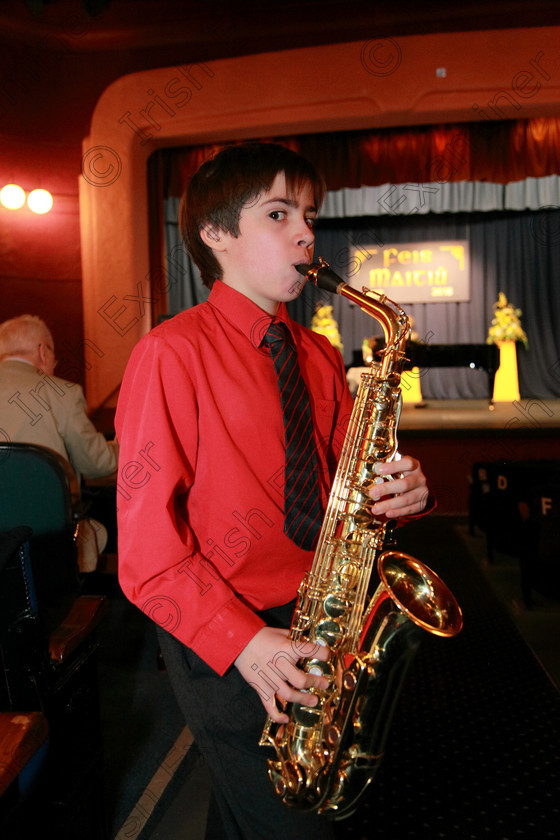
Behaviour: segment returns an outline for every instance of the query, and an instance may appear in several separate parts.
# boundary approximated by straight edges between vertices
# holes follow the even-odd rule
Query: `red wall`
[[[3,135],[0,160],[0,186],[14,181],[27,190],[37,187],[48,189],[55,195],[55,205],[49,214],[37,215],[24,207],[16,212],[0,207],[0,281],[3,290],[0,299],[0,316],[2,320],[27,312],[40,315],[48,322],[55,338],[58,359],[71,355],[69,348],[79,348],[83,333],[78,182],[80,151],[79,145],[68,148],[47,146],[39,142],[35,144]],[[83,368],[75,359],[70,369],[83,381]]]

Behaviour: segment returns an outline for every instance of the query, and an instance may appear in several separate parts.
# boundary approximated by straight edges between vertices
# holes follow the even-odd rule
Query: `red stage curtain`
[[[526,120],[467,123],[463,124],[329,133],[293,137],[259,138],[284,143],[312,160],[325,176],[329,190],[386,184],[425,183],[456,181],[481,181],[504,183],[560,173],[560,116]],[[199,147],[165,149],[155,153],[163,180],[162,197],[179,196],[190,176],[202,162],[220,149],[222,145],[213,144]]]

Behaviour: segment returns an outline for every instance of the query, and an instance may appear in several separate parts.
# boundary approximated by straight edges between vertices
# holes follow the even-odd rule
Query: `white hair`
[[[54,349],[54,344],[51,332],[43,320],[37,316],[25,314],[6,321],[0,324],[0,360],[7,356],[26,356],[35,353],[39,344],[44,342]]]

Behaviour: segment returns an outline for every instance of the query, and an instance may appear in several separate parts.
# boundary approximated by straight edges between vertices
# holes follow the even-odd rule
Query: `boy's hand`
[[[276,699],[312,706],[316,705],[317,699],[313,694],[303,693],[303,689],[316,688],[326,689],[328,685],[326,677],[304,672],[296,665],[301,658],[313,658],[325,661],[330,657],[328,648],[303,642],[296,642],[289,639],[289,631],[281,628],[263,627],[251,640],[237,658],[234,663],[244,678],[257,692],[269,716],[277,723],[287,723],[290,719],[278,708]]]
[[[369,489],[369,494],[376,502],[372,509],[373,514],[385,514],[388,519],[395,519],[419,513],[425,508],[429,493],[426,479],[422,471],[419,461],[409,456],[404,456],[399,460],[379,463],[376,468],[376,473],[379,477],[402,473],[402,477],[387,481],[380,481]]]

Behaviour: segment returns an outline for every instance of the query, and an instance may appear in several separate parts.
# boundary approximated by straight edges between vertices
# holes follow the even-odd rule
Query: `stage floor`
[[[505,433],[521,433],[525,435],[544,433],[549,435],[560,428],[560,400],[542,400],[531,398],[513,402],[498,402],[490,407],[487,400],[427,400],[420,404],[404,403],[398,429],[405,431],[432,431],[453,430],[457,431],[480,430],[499,430]]]

